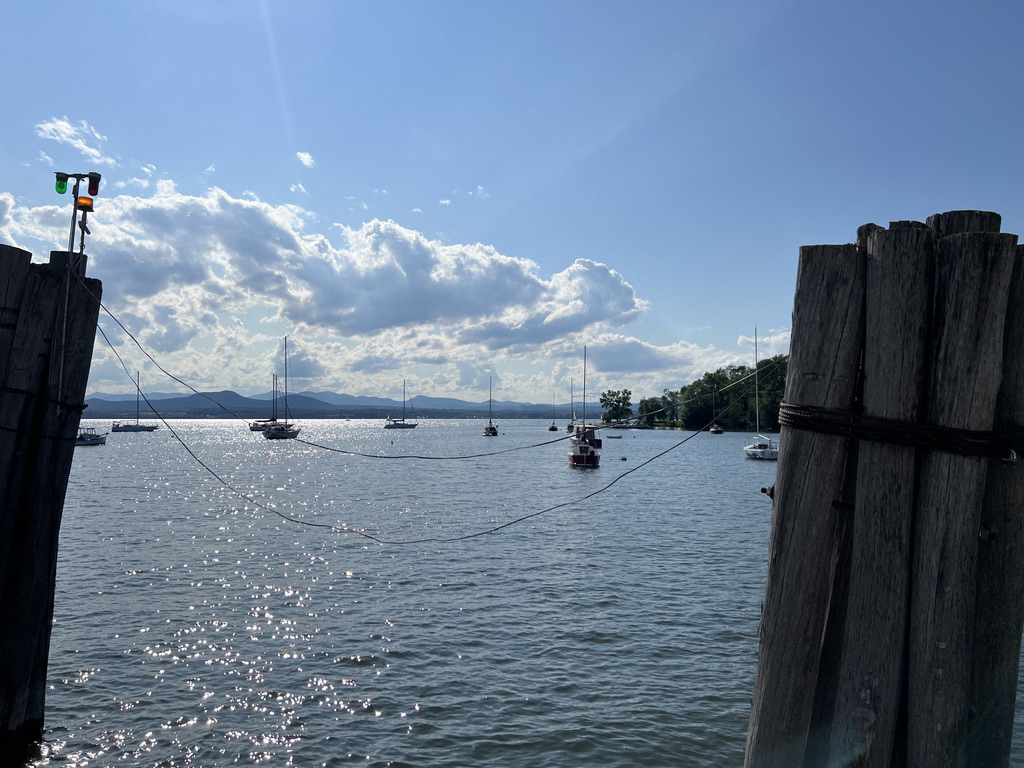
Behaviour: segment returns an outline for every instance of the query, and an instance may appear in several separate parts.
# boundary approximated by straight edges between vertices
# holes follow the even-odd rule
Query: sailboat
[[[568,459],[570,466],[584,468],[597,468],[600,463],[600,450],[602,442],[596,435],[594,426],[586,424],[586,347],[584,347],[583,398],[581,423],[575,426],[575,430],[570,440],[570,448],[568,452]]]
[[[403,386],[402,417],[398,419],[388,416],[383,427],[386,429],[409,429],[417,427],[417,422],[406,422],[406,380],[403,378]]]
[[[273,403],[274,407],[272,420],[266,424],[261,431],[265,439],[293,439],[297,437],[301,428],[287,421],[289,415],[288,404],[288,390],[287,386],[288,376],[287,336],[284,340],[284,421],[277,420],[277,392],[275,387]],[[275,375],[275,385],[277,380]]]
[[[249,430],[258,432],[263,431],[269,425],[277,421],[277,395],[278,387],[276,374],[272,374],[272,414],[270,419],[257,419],[249,423]]]
[[[756,433],[753,443],[743,447],[747,458],[763,460],[778,460],[778,448],[770,438],[760,434],[759,417],[759,388],[757,342],[757,332],[755,326],[755,423]]]
[[[712,423],[708,431],[712,434],[718,435],[723,434],[723,429],[717,422],[717,414],[716,397],[717,389],[713,393],[713,416]]]
[[[497,427],[492,423],[491,416],[492,405],[491,388],[491,377],[489,377],[489,390],[488,423],[485,427],[483,433],[484,436],[497,436],[498,432]]]
[[[141,391],[140,384],[140,375],[137,370],[136,388],[137,392],[136,405],[136,416],[134,422],[120,421],[113,421],[111,429],[112,432],[151,432],[158,429],[158,425],[152,424],[139,424],[140,402],[140,395]]]
[[[552,411],[552,424],[548,427],[548,431],[558,431],[558,428],[555,423],[555,399],[553,394]]]

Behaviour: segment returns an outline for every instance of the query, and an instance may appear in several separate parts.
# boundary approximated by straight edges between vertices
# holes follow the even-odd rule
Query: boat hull
[[[384,426],[385,429],[411,429],[416,427],[418,423],[410,423],[395,421],[386,422]]]
[[[90,428],[82,428],[76,438],[75,446],[106,445],[107,433],[98,433]]]
[[[600,466],[600,454],[592,453],[586,455],[570,453],[568,457],[570,466],[581,468],[595,468]]]
[[[302,428],[286,423],[278,423],[266,426],[262,431],[263,436],[267,439],[293,439],[297,437]]]
[[[747,458],[758,460],[774,461],[778,459],[778,446],[768,439],[759,439],[753,443],[743,447]]]
[[[114,422],[111,428],[111,432],[151,432],[158,429],[158,425],[125,424]]]

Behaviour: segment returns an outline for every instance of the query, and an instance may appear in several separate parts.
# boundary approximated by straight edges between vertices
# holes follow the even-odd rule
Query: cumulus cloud
[[[316,164],[311,154],[307,152],[300,151],[296,152],[296,156],[300,163],[307,168],[313,168]]]
[[[104,282],[104,303],[171,369],[196,386],[212,389],[265,389],[268,375],[280,362],[280,338],[289,332],[290,373],[306,387],[339,389],[346,380],[357,393],[372,393],[401,379],[395,372],[415,365],[431,372],[420,385],[453,388],[443,394],[467,394],[458,388],[479,387],[489,374],[504,382],[508,399],[537,399],[537,390],[550,391],[555,367],[570,376],[565,360],[578,356],[581,339],[590,339],[593,373],[619,388],[621,379],[649,381],[660,393],[660,381],[678,378],[697,368],[707,352],[682,344],[662,348],[616,332],[642,315],[648,307],[622,273],[599,261],[579,257],[553,273],[543,272],[536,262],[486,245],[444,243],[390,220],[372,220],[355,227],[336,225],[319,231],[315,215],[298,205],[270,204],[247,192],[238,198],[214,186],[198,196],[181,193],[173,182],[163,178],[141,193],[104,196],[101,210],[90,218],[89,273]],[[20,207],[10,194],[0,194],[0,234],[5,242],[51,243],[55,233],[67,232],[67,210],[58,206]],[[99,347],[92,380],[118,375],[116,361]],[[503,365],[546,370],[512,374]],[[141,186],[135,178],[125,185]]]
[[[66,116],[61,118],[53,118],[36,125],[37,136],[71,147],[96,164],[112,166],[116,165],[116,160],[105,154],[101,147],[106,143],[106,137],[101,134],[86,121],[80,121],[75,125]]]

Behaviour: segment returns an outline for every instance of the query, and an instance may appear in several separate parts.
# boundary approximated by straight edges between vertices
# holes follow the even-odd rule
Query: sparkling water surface
[[[696,435],[675,431],[607,431],[600,469],[569,468],[563,421],[555,434],[544,420],[499,421],[499,438],[485,438],[480,420],[423,420],[415,430],[383,430],[381,420],[305,421],[301,439],[343,451],[381,455],[464,456],[528,445],[524,450],[466,459],[371,458],[290,441],[268,441],[236,420],[181,420],[169,424],[220,480],[201,467],[170,431],[109,434],[107,446],[76,449],[62,525],[43,752],[31,765],[228,766],[740,766],[756,668],[757,632],[765,579],[771,507],[761,488],[774,482],[775,464],[744,459],[745,434]],[[82,425],[109,428],[109,423],[85,420]]]

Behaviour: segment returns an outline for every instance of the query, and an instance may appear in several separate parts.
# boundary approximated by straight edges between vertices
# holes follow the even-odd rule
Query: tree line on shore
[[[755,398],[754,367],[745,365],[731,366],[706,373],[699,379],[676,390],[665,389],[661,396],[640,399],[634,416],[630,390],[608,390],[601,395],[600,403],[603,408],[602,421],[606,423],[635,420],[647,425],[692,430],[705,429],[715,422],[725,430],[753,431],[757,422],[754,403],[759,402],[759,418],[761,431],[779,431],[779,408],[784,392],[789,355],[778,355],[758,362],[757,370],[758,398]]]

